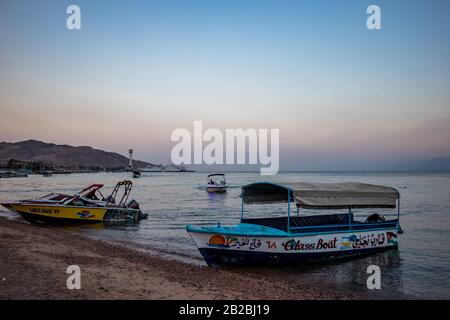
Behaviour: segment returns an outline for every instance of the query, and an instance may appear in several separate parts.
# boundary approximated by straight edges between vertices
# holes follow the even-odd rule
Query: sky
[[[135,158],[157,163],[168,163],[174,142],[170,141],[171,133],[178,128],[193,130],[193,121],[200,120],[205,128],[232,129],[280,129],[280,161],[282,170],[373,170],[389,168],[399,163],[450,156],[450,18],[450,1],[363,1],[249,0],[79,1],[45,1],[1,0],[0,5],[0,141],[14,142],[29,139],[63,144],[86,145],[127,155],[129,147],[135,149]],[[66,7],[76,3],[81,9],[81,30],[68,30]],[[372,3],[381,8],[381,30],[368,30],[366,9]]]

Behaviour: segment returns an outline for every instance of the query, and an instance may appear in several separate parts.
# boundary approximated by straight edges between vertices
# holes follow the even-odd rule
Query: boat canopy
[[[214,174],[210,174],[209,173],[208,178],[210,177],[217,176],[225,176],[225,174],[221,173],[215,173]]]
[[[260,182],[247,185],[242,187],[242,196],[244,203],[250,204],[263,203],[274,203],[295,202],[298,207],[313,209],[333,209],[356,208],[396,208],[396,201],[401,196],[395,188],[384,186],[367,184],[354,182],[334,183],[312,183],[308,182],[290,183],[282,183]]]

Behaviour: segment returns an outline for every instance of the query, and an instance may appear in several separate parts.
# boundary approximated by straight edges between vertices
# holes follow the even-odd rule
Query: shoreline
[[[0,293],[0,299],[144,299],[246,299],[255,300],[278,299],[342,299],[348,298],[324,288],[292,285],[287,280],[279,279],[275,282],[267,275],[244,268],[234,269],[212,268],[190,264],[160,257],[129,249],[124,245],[117,245],[93,239],[51,226],[32,225],[22,220],[11,220],[0,216]],[[81,270],[81,290],[69,290],[66,286],[67,278],[71,275],[66,272],[68,265],[78,265]]]

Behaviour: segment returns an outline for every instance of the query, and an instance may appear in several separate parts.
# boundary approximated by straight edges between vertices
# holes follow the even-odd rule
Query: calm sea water
[[[450,298],[450,173],[281,173],[270,181],[300,181],[333,182],[356,181],[397,187],[401,194],[401,225],[405,232],[399,239],[399,249],[357,259],[287,268],[254,268],[245,270],[273,278],[287,280],[293,283],[298,283],[299,289],[303,286],[323,287],[349,297],[374,298],[422,298],[431,299]],[[158,253],[193,263],[204,263],[193,242],[185,231],[185,224],[215,224],[218,220],[225,224],[239,223],[240,209],[240,185],[267,179],[256,173],[229,173],[226,178],[232,186],[227,194],[209,194],[203,189],[206,179],[206,173],[144,173],[141,179],[133,179],[134,187],[131,197],[139,202],[143,211],[149,214],[149,218],[134,226],[106,226],[102,224],[68,227],[72,231],[99,239],[129,244],[140,249]],[[110,192],[117,181],[129,177],[128,173],[97,173],[89,174],[55,175],[51,177],[32,175],[26,178],[0,179],[0,201],[26,199],[44,195],[51,192],[74,193],[92,183],[105,183],[105,193]],[[366,286],[367,275],[366,270],[370,264],[380,265],[382,290],[368,290]],[[266,206],[246,206],[249,215],[264,216],[274,212],[285,214],[284,205]],[[18,218],[2,207],[0,215],[14,218]],[[358,215],[363,216],[371,212],[361,210]],[[396,211],[379,211],[388,215]]]

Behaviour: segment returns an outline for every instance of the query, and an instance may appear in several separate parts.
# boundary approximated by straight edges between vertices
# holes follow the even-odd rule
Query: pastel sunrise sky
[[[0,141],[14,142],[31,138],[61,144],[84,145],[125,154],[130,147],[135,148],[135,158],[158,163],[167,163],[174,143],[169,140],[175,128],[193,129],[193,120],[202,120],[205,128],[280,128],[280,163],[283,170],[361,170],[385,168],[403,162],[450,156],[450,1],[359,1],[244,0],[84,1],[41,1],[1,0],[0,8]],[[66,25],[66,7],[75,3],[81,7],[81,30],[67,30]],[[375,3],[381,7],[382,30],[367,30],[367,6]]]

